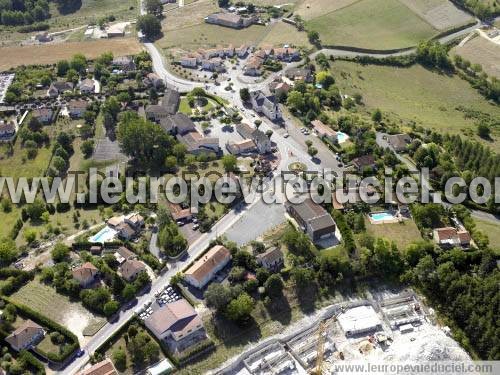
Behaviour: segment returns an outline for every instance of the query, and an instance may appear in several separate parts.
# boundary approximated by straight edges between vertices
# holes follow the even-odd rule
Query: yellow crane
[[[322,373],[323,362],[324,356],[324,336],[326,329],[327,324],[328,320],[324,320],[320,322],[318,332],[317,355],[316,362],[316,366],[314,370],[311,372],[315,375],[321,375]]]

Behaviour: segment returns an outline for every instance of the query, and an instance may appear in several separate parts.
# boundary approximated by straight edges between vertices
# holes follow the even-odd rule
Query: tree
[[[32,204],[28,205],[26,209],[28,215],[31,220],[35,221],[40,220],[41,217],[44,211],[45,212],[46,211],[46,207],[44,202],[39,198],[35,198],[34,202]]]
[[[87,62],[86,57],[82,54],[75,54],[70,62],[70,68],[75,70],[75,71],[79,73],[83,73],[85,70],[87,66]]]
[[[117,137],[123,152],[134,159],[139,164],[148,167],[159,167],[163,166],[166,157],[174,142],[171,136],[167,135],[159,126],[139,117],[136,113],[127,112],[123,116],[122,120],[118,126]]]
[[[308,35],[308,38],[311,44],[315,45],[319,45],[320,43],[320,37],[318,32],[316,31],[309,31],[307,35]]]
[[[490,128],[486,123],[482,122],[481,121],[478,125],[477,130],[478,135],[482,138],[485,139],[490,139]]]
[[[310,269],[300,268],[294,267],[291,271],[291,277],[295,284],[298,289],[301,289],[306,287],[314,283],[315,277],[314,271]]]
[[[26,241],[28,244],[32,244],[36,239],[37,235],[37,233],[34,229],[30,228],[29,228],[24,231],[24,237]]]
[[[85,140],[81,145],[81,150],[85,158],[89,158],[92,155],[94,147],[94,141],[92,140]]]
[[[67,75],[66,74],[70,67],[69,62],[66,60],[62,60],[57,63],[57,74],[59,77],[63,77]]]
[[[374,110],[372,114],[372,120],[377,123],[380,123],[382,119],[382,114],[381,110],[377,108],[377,109]]]
[[[224,155],[222,158],[222,163],[225,171],[228,172],[235,172],[237,169],[237,158],[233,155]]]
[[[323,88],[327,89],[336,82],[335,81],[335,80],[331,73],[330,73],[326,71],[322,71],[316,74],[316,82],[322,85]]]
[[[231,293],[230,289],[226,286],[222,284],[218,283],[211,283],[207,288],[204,294],[204,296],[208,306],[214,308],[219,311],[223,309],[230,302],[231,298]]]
[[[240,92],[240,97],[243,102],[248,102],[250,99],[250,93],[248,88],[241,88],[239,94]]]
[[[140,31],[144,34],[147,39],[154,40],[160,37],[161,33],[161,23],[158,18],[151,14],[147,14],[139,17],[137,21],[136,27],[138,31]]]
[[[136,290],[133,284],[127,284],[124,288],[121,293],[121,298],[122,296],[123,300],[128,301],[132,300],[135,296],[136,292]]]
[[[231,320],[238,322],[243,322],[249,318],[250,314],[253,309],[254,305],[254,300],[246,293],[241,293],[237,298],[233,300],[227,305],[226,312],[227,317]]]
[[[13,261],[14,261],[17,256],[18,252],[15,243],[12,239],[8,238],[3,238],[0,242],[0,263],[3,265],[8,265]]]
[[[120,306],[120,305],[117,301],[113,300],[106,302],[103,307],[103,312],[105,316],[109,317],[116,313],[118,310]]]
[[[51,252],[52,259],[57,263],[62,262],[66,260],[70,253],[70,248],[62,243],[57,243]]]
[[[126,367],[126,354],[124,350],[120,348],[119,348],[115,350],[114,350],[112,355],[114,364],[117,369],[122,372],[125,371]]]
[[[317,154],[318,152],[317,148],[316,148],[312,146],[308,148],[308,154],[312,157],[314,158]]]
[[[218,0],[218,3],[219,7],[224,8],[228,7],[230,3],[230,0]]]
[[[284,286],[283,281],[279,275],[277,274],[272,274],[267,280],[264,284],[264,289],[265,287],[266,294],[273,298],[274,297],[278,297],[282,295],[283,288]]]
[[[145,3],[145,8],[147,12],[147,13],[152,14],[156,16],[161,16],[163,9],[163,7],[160,1],[161,0],[146,0]]]

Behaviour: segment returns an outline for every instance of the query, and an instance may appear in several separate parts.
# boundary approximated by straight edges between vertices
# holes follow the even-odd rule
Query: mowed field
[[[401,223],[383,224],[371,224],[367,218],[365,218],[365,224],[368,234],[369,234],[376,238],[384,238],[394,242],[398,247],[399,250],[403,250],[411,243],[422,240],[422,237],[414,221],[410,220]]]
[[[415,14],[406,6],[397,0],[362,0],[345,7],[310,20],[306,22],[307,28],[319,32],[322,45],[340,45],[371,49],[393,49],[413,46],[423,39],[427,39],[436,34],[436,30],[429,24]]]
[[[419,65],[415,65],[409,68],[400,68],[369,65],[365,66],[350,62],[335,61],[332,65],[332,72],[340,89],[347,94],[361,93],[368,110],[378,108],[404,121],[415,121],[416,124],[442,132],[461,133],[479,140],[476,134],[476,125],[474,119],[465,118],[464,114],[455,108],[459,106],[483,112],[500,118],[500,107],[490,104],[474,89],[468,83],[457,76],[449,76],[432,72]],[[492,135],[496,141],[488,144],[497,151],[500,151],[499,135],[494,131]]]
[[[457,54],[468,60],[472,63],[477,63],[481,65],[483,69],[488,75],[500,78],[500,45],[491,42],[485,38],[478,36],[470,40],[462,46],[457,46],[452,50],[452,54]]]
[[[63,43],[37,46],[26,46],[4,47],[0,56],[0,69],[4,70],[24,64],[51,64],[63,59],[71,58],[75,53],[81,53],[90,59],[95,58],[105,52],[111,52],[116,56],[120,56],[136,54],[143,49],[136,38],[121,38],[120,39],[106,40],[105,39],[92,41]]]
[[[14,301],[21,303],[41,313],[50,319],[62,325],[78,336],[81,342],[83,339],[83,331],[87,326],[99,324],[104,321],[104,318],[96,317],[78,302],[71,302],[69,298],[59,294],[51,287],[41,283],[37,279],[22,287],[19,291],[12,295]]]
[[[477,229],[483,231],[488,237],[490,242],[490,246],[496,253],[500,255],[500,225],[490,221],[482,220],[475,218],[474,221],[476,224]]]

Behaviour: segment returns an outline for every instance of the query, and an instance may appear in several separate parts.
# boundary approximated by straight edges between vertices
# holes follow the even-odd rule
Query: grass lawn
[[[205,212],[209,218],[214,218],[217,220],[223,216],[224,215],[226,206],[218,202],[211,202],[206,205],[205,206]]]
[[[71,302],[69,298],[57,293],[54,288],[41,283],[36,279],[23,287],[17,292],[12,295],[13,300],[28,306],[67,328],[75,334],[82,340],[83,336],[82,331],[90,324],[95,324],[96,321],[102,321],[105,319],[94,315],[77,302]]]
[[[195,25],[184,27],[180,30],[165,30],[163,38],[157,42],[160,47],[166,49],[176,47],[188,50],[193,50],[201,47],[210,48],[219,45],[227,45],[232,44],[239,47],[242,44],[259,44],[265,37],[270,28],[265,26],[253,25],[245,29],[239,30],[204,23],[200,23]]]
[[[49,333],[47,333],[42,341],[40,341],[36,347],[38,349],[46,353],[59,353],[62,349],[64,347],[64,343],[63,345],[59,345],[52,343]]]
[[[500,225],[494,223],[490,221],[474,218],[474,222],[476,223],[476,227],[487,235],[489,239],[490,247],[498,254],[500,254]]]
[[[81,0],[81,6],[76,12],[65,14],[61,14],[53,2],[50,3],[51,7],[51,13],[52,17],[47,21],[51,26],[51,30],[62,29],[67,29],[74,28],[81,25],[86,25],[92,22],[95,22],[104,17],[113,15],[118,20],[129,20],[135,18],[138,13],[138,2],[135,0]]]
[[[413,220],[407,220],[401,223],[387,224],[371,224],[367,218],[365,218],[365,224],[367,233],[377,238],[382,237],[394,242],[395,242],[399,249],[402,250],[409,244],[415,241],[422,240],[421,234]]]
[[[370,65],[362,65],[350,62],[337,61],[332,64],[332,72],[336,79],[336,83],[343,93],[350,94],[361,93],[365,104],[370,112],[375,108],[380,108],[383,112],[387,112],[404,121],[413,121],[418,125],[444,133],[459,133],[473,139],[480,140],[476,133],[475,119],[466,118],[463,112],[455,109],[459,106],[489,114],[498,118],[500,114],[500,107],[490,104],[474,89],[468,83],[457,76],[450,76],[436,73],[426,69],[419,65],[415,65],[409,68],[399,68]],[[500,152],[500,142],[487,142],[494,149]],[[493,130],[492,135],[494,139],[500,134]]]
[[[268,45],[272,45],[274,46],[286,44],[294,44],[295,46],[308,48],[308,49],[312,47],[307,37],[307,33],[298,31],[297,28],[289,24],[282,22],[276,22],[272,27],[265,37],[262,39],[261,46]]]
[[[322,45],[340,45],[376,49],[390,49],[414,46],[420,41],[431,37],[437,33],[433,27],[415,14],[407,7],[397,0],[361,0],[343,8],[321,15],[306,22],[307,29],[319,32]]]
[[[180,102],[179,107],[179,112],[183,113],[187,115],[191,115],[192,113],[192,109],[189,105],[187,98],[183,97]]]

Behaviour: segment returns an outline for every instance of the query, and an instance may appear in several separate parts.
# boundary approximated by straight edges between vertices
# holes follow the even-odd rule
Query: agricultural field
[[[485,38],[478,36],[470,40],[462,46],[456,46],[451,52],[451,54],[457,54],[474,64],[477,63],[481,65],[483,69],[488,75],[500,78],[500,66],[499,62],[500,58],[500,45],[491,42]]]
[[[444,0],[399,0],[420,17],[424,19],[436,29],[440,31],[448,29],[458,25],[466,24],[475,20],[467,13],[453,5],[450,1]]]
[[[351,5],[307,21],[306,25],[307,29],[318,31],[323,45],[341,45],[384,50],[414,46],[420,41],[432,37],[436,32],[434,28],[416,15],[406,6],[396,0],[387,0],[382,2],[375,0],[362,0]]]
[[[367,233],[376,238],[384,238],[389,240],[395,242],[399,249],[401,250],[405,249],[408,244],[421,240],[422,240],[421,234],[413,220],[405,221],[401,223],[385,224],[371,224],[366,217],[365,222]]]
[[[332,64],[332,72],[340,89],[347,94],[361,93],[369,111],[377,108],[406,122],[413,121],[418,125],[436,130],[440,132],[459,133],[464,134],[471,138],[480,140],[476,133],[476,124],[474,119],[466,118],[465,114],[456,108],[461,107],[489,114],[495,118],[500,118],[500,108],[488,102],[467,82],[455,75],[451,76],[432,72],[419,65],[415,65],[409,68],[401,68],[367,65],[338,61]],[[500,142],[487,142],[496,152],[500,151]],[[492,135],[495,140],[500,134],[498,130],[494,128]]]
[[[409,47],[416,45],[419,41],[430,38],[442,31],[471,22],[473,18],[446,0],[386,0],[382,1],[372,0],[344,0],[332,1],[320,0],[313,2],[305,1],[297,6],[296,13],[302,16],[306,21],[306,27],[310,30],[318,31],[323,45],[339,45],[382,50]]]
[[[104,39],[92,41],[63,43],[35,46],[24,46],[6,47],[2,48],[2,54],[0,57],[0,70],[5,70],[22,65],[29,61],[39,64],[52,64],[63,59],[68,59],[78,53],[84,54],[87,58],[92,59],[97,57],[106,52],[111,52],[116,56],[120,56],[136,54],[140,52],[142,48],[136,38],[121,38],[110,40]]]
[[[71,330],[75,334],[76,334],[81,342],[84,338],[83,332],[87,326],[99,323],[105,323],[105,319],[97,317],[87,310],[79,303],[70,301],[69,297],[64,296],[57,293],[54,288],[44,285],[35,279],[20,289],[19,291],[12,295],[12,299],[17,302],[25,305],[43,314],[52,320]]]

